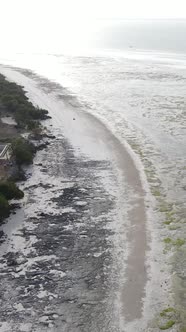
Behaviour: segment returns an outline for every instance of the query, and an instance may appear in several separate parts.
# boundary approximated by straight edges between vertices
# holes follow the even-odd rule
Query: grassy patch
[[[176,311],[174,308],[170,307],[165,309],[160,313],[161,318],[162,317],[168,316],[166,315],[170,313],[175,313]]]
[[[167,245],[168,244],[172,243],[172,239],[168,237],[164,239],[164,241]]]
[[[152,192],[154,196],[159,197],[161,196],[161,194],[159,190],[153,190]]]
[[[165,213],[165,214],[168,219],[173,216],[174,213],[173,208],[173,204],[171,203],[169,203],[162,199],[160,204],[159,211],[160,212]]]
[[[171,211],[169,211],[165,213],[166,219],[164,223],[165,225],[169,225],[174,222],[176,222],[176,218],[174,217],[175,213],[173,210]]]
[[[166,225],[170,225],[172,222],[172,220],[167,220],[163,223]]]
[[[180,247],[184,245],[186,241],[185,239],[178,238],[175,240],[174,240],[169,237],[168,237],[163,240],[165,244],[171,244],[175,246]]]
[[[163,325],[159,326],[160,330],[166,330],[172,327],[175,323],[175,321],[174,320],[170,320],[168,321]]]
[[[177,239],[174,241],[173,242],[174,245],[180,247],[185,244],[185,239],[177,238],[179,239]]]
[[[174,219],[173,215],[174,216],[175,215],[175,211],[173,210],[169,211],[168,210],[165,214],[167,219]]]

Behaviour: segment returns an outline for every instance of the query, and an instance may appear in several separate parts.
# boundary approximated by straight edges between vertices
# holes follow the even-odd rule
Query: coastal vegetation
[[[24,193],[17,187],[15,183],[8,181],[0,181],[0,222],[2,222],[4,218],[8,217],[9,213],[10,213],[11,207],[9,203],[9,200],[14,199],[20,199],[24,197]]]
[[[0,142],[5,144],[7,143],[11,143],[12,153],[11,162],[7,163],[6,171],[11,168],[11,172],[8,171],[6,175],[0,173],[0,223],[7,217],[8,217],[12,208],[10,200],[15,199],[20,199],[24,197],[24,193],[19,189],[15,183],[18,180],[25,180],[24,172],[21,165],[27,165],[32,163],[36,150],[36,146],[30,141],[34,139],[37,140],[42,138],[42,127],[40,121],[45,120],[49,118],[47,110],[36,107],[30,102],[22,86],[12,82],[10,82],[0,73]],[[4,123],[1,121],[1,117],[6,117],[8,116],[15,120],[16,125],[12,126]],[[23,138],[21,134],[28,133],[28,139]]]
[[[30,164],[33,162],[33,158],[36,151],[36,149],[32,143],[28,141],[21,137],[17,139],[12,143],[13,156],[15,157],[15,158],[17,165]]]
[[[4,76],[0,74],[0,105],[1,111],[5,112],[13,117],[17,123],[18,128],[31,130],[36,128],[40,126],[39,120],[44,120],[49,118],[47,110],[36,107],[29,101],[27,96],[26,96],[25,92],[21,86],[15,83],[7,81]]]
[[[8,181],[1,181],[0,184],[0,194],[6,198],[7,200],[16,199],[20,199],[24,197],[24,193],[17,187],[15,183]]]
[[[160,314],[161,317],[165,317],[170,313],[174,313],[177,311],[173,308],[171,307],[167,307],[169,308],[164,309]]]
[[[173,307],[170,307],[166,308],[159,313],[159,317],[157,321],[157,325],[160,330],[168,330],[172,328],[174,325],[174,331],[185,332],[186,332],[186,330],[184,322],[185,313],[183,311],[180,307],[175,308]]]
[[[166,330],[172,327],[175,323],[175,321],[174,320],[171,320],[167,321],[165,325],[160,326],[160,330]]]
[[[185,239],[181,238],[178,238],[174,240],[169,237],[168,237],[164,239],[164,243],[166,244],[173,245],[179,247],[183,246],[185,243]]]
[[[0,223],[2,222],[4,218],[8,217],[8,216],[10,212],[10,206],[7,199],[1,194],[0,195]]]

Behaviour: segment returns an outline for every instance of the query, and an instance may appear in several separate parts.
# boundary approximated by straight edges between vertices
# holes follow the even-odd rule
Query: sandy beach
[[[45,150],[37,153],[33,166],[27,169],[28,180],[22,186],[25,192],[25,198],[21,207],[2,228],[7,236],[0,250],[1,277],[0,290],[2,295],[1,310],[1,324],[0,331],[96,331],[115,332],[156,331],[156,327],[151,329],[150,322],[158,305],[162,305],[169,284],[159,287],[166,276],[162,273],[157,283],[157,278],[160,262],[157,258],[161,249],[161,245],[154,254],[156,233],[152,234],[152,228],[148,198],[150,194],[143,178],[143,173],[128,147],[121,144],[119,140],[110,132],[106,126],[93,116],[73,107],[69,100],[59,97],[62,89],[59,85],[25,70],[1,66],[0,71],[10,80],[23,85],[33,103],[48,110],[52,119],[46,120],[44,124],[55,137]],[[14,255],[21,261],[18,267],[11,269],[8,265],[8,259]],[[154,297],[155,292],[159,298]]]

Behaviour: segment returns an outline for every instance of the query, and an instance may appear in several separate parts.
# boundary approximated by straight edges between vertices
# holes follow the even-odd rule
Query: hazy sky
[[[56,16],[56,19],[65,18],[66,20],[72,18],[119,18],[175,18],[186,17],[186,0],[0,0],[0,7],[1,19],[7,19],[9,15],[15,21],[24,15],[30,16],[32,15],[37,17],[41,15],[41,21],[43,16],[49,17],[52,15]]]
[[[63,41],[64,43],[71,39],[76,40],[76,35],[90,34],[100,22],[95,23],[95,20],[106,19],[105,20],[123,18],[129,19],[154,18],[186,18],[186,0],[0,0],[0,35],[2,47],[11,48],[21,47],[25,49],[29,47],[28,40],[36,43],[41,46],[50,41],[50,45],[54,42],[55,36]]]

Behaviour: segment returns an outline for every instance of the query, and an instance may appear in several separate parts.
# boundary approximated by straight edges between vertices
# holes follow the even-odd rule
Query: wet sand
[[[4,67],[0,70],[9,79],[24,86],[31,100],[39,106],[48,109],[53,120],[46,121],[46,125],[56,137],[46,151],[37,156],[29,180],[27,199],[23,208],[26,217],[22,221],[27,235],[26,225],[28,221],[34,218],[39,230],[45,233],[45,239],[40,237],[40,243],[46,240],[50,242],[51,226],[43,231],[40,224],[46,219],[49,225],[54,224],[56,228],[63,213],[56,212],[56,207],[51,205],[51,209],[40,211],[43,215],[38,219],[38,213],[32,213],[42,191],[35,192],[36,200],[32,202],[31,197],[38,187],[48,186],[51,178],[52,190],[62,190],[67,193],[65,200],[52,197],[59,209],[66,207],[64,223],[69,217],[70,209],[74,209],[73,214],[74,221],[84,224],[84,230],[79,233],[79,226],[74,234],[72,230],[73,226],[66,224],[67,236],[73,240],[69,248],[69,253],[66,257],[65,263],[58,251],[58,265],[66,266],[66,274],[71,264],[72,283],[58,283],[58,293],[62,294],[65,286],[68,295],[62,305],[59,300],[55,303],[56,321],[48,323],[46,331],[123,331],[129,332],[128,324],[143,317],[143,304],[147,279],[146,263],[146,253],[148,248],[147,237],[147,219],[145,205],[145,193],[138,169],[129,152],[98,119],[82,111],[80,105],[72,105],[72,100],[59,97],[61,90],[60,86],[39,77],[28,72]],[[93,243],[92,249],[76,239],[82,239],[84,235],[89,237]],[[34,331],[45,331],[38,325],[32,325],[32,317],[27,322],[27,327]],[[5,228],[10,244],[12,240],[11,220]],[[58,186],[61,181],[72,183],[73,190],[71,194],[68,188]],[[36,247],[37,255],[44,255],[45,250],[36,240]],[[87,288],[84,284],[86,277],[89,273],[93,280],[86,282],[92,284],[87,294]],[[50,255],[57,255],[53,244],[50,249]],[[77,189],[77,183],[82,181],[83,177],[83,187]],[[39,308],[35,307],[36,317],[40,315]],[[94,258],[101,260],[95,264],[92,260],[92,253]],[[79,198],[79,208],[81,212],[77,210],[78,204],[74,203]],[[17,249],[24,254],[24,250],[21,246]],[[63,320],[64,329],[60,330],[60,325]],[[76,254],[76,261],[71,262],[74,254]],[[12,322],[19,324],[12,315]],[[41,268],[47,270],[44,261]],[[43,300],[46,305],[48,299],[43,296]],[[41,207],[48,203],[41,201]],[[61,233],[61,239],[65,239],[65,235]],[[42,178],[43,169],[46,177]],[[27,320],[23,314],[22,321]],[[37,237],[37,233],[33,232],[33,236]],[[101,238],[97,244],[99,233]],[[64,246],[68,248],[68,240]],[[82,280],[81,285],[76,279]],[[84,189],[87,195],[82,195]],[[17,227],[20,229],[20,219]],[[82,293],[84,300],[80,301]],[[12,280],[7,278],[10,285]],[[50,270],[54,269],[51,263]],[[38,167],[39,162],[43,167]],[[60,310],[63,319],[59,315]],[[95,268],[97,272],[94,277]]]

